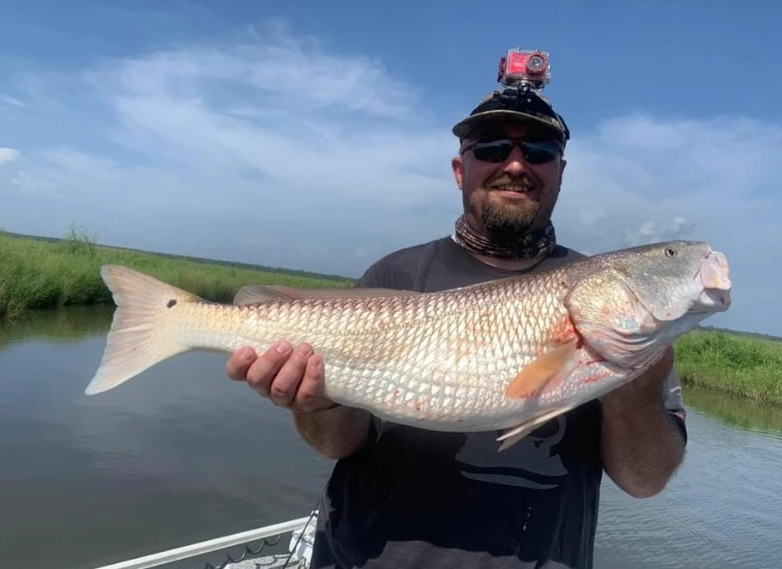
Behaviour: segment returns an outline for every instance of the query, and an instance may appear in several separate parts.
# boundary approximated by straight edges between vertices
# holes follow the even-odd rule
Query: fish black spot
[[[172,299],[168,301],[167,306],[169,308],[171,308],[177,304],[177,300],[176,299]]]

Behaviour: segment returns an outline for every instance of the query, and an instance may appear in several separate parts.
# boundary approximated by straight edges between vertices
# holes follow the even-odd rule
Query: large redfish
[[[262,352],[276,341],[309,342],[323,358],[326,372],[325,393],[334,402],[365,409],[389,421],[440,431],[499,431],[505,449],[546,421],[633,380],[655,362],[675,340],[708,317],[729,308],[731,285],[726,257],[703,242],[675,241],[625,249],[580,259],[554,269],[441,292],[425,293],[379,289],[339,289],[317,290],[255,285],[242,288],[233,305],[215,304],[126,267],[105,265],[101,272],[117,306],[100,366],[85,393],[94,394],[113,388],[165,360],[188,351],[205,350],[230,353],[246,344]]]

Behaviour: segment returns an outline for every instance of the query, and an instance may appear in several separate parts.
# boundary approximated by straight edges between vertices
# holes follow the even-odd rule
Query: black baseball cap
[[[541,134],[545,133],[558,141],[564,146],[570,138],[570,132],[564,120],[553,108],[549,101],[536,91],[521,92],[514,88],[503,87],[490,93],[483,98],[467,117],[456,123],[452,129],[453,134],[463,141],[476,127],[485,122],[504,121],[518,122],[535,126],[541,128]]]

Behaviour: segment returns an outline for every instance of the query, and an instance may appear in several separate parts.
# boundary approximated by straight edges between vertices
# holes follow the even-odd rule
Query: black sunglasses
[[[561,155],[561,148],[553,141],[543,141],[539,142],[525,141],[514,142],[508,139],[493,139],[480,141],[465,148],[464,151],[471,150],[476,158],[481,161],[493,163],[500,163],[505,161],[511,153],[514,146],[518,146],[521,150],[524,158],[529,164],[537,165],[549,162]]]

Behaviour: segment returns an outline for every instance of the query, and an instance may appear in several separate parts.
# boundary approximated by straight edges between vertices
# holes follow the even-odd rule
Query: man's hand
[[[251,388],[277,405],[299,413],[312,413],[337,406],[323,395],[324,369],[321,357],[314,353],[310,344],[302,343],[294,348],[287,342],[279,342],[259,356],[249,347],[237,350],[227,362],[226,371],[229,378],[235,381],[245,381]]]
[[[673,368],[674,352],[670,348],[665,355],[640,377],[606,395],[601,399],[602,411],[602,436],[601,453],[605,471],[617,485],[630,495],[639,498],[653,496],[662,490],[683,459],[685,448],[685,441],[674,419],[664,406],[663,387]]]
[[[325,371],[322,359],[306,342],[293,348],[288,342],[279,342],[258,357],[251,348],[240,349],[233,353],[226,365],[226,371],[229,378],[235,381],[244,381],[253,389],[277,405],[291,410],[297,431],[308,444],[328,458],[339,459],[355,453],[366,443],[370,428],[371,415],[363,410],[339,405],[324,396]]]

